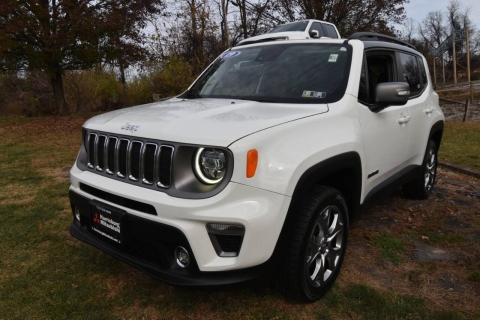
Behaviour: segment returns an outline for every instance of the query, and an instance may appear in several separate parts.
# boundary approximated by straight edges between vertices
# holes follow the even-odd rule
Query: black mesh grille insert
[[[90,134],[89,137],[89,144],[88,155],[89,161],[88,159],[90,165],[94,166],[95,160],[95,144],[96,134]]]
[[[132,145],[130,157],[130,168],[131,176],[136,179],[139,179],[140,169],[140,152],[142,147],[142,143],[138,142],[132,142]]]
[[[98,161],[97,165],[99,169],[104,169],[104,163],[105,145],[106,137],[104,136],[100,136],[98,137],[97,152],[97,161]]]
[[[216,234],[215,236],[223,252],[237,252],[237,254],[240,250],[241,245],[243,241],[243,236],[233,235],[222,235]]]
[[[172,155],[173,149],[169,147],[163,147],[162,145],[160,153],[159,166],[159,175],[158,179],[162,186],[166,186],[166,187],[170,185],[171,177],[171,167]]]
[[[156,145],[151,144],[147,144],[145,148],[144,161],[144,179],[150,183],[154,182],[154,167],[155,159]]]
[[[122,140],[120,141],[119,150],[119,155],[118,159],[119,163],[118,165],[119,167],[119,173],[123,175],[124,176],[126,176],[127,164],[126,165],[127,159],[127,153],[128,141],[126,140]]]
[[[108,167],[105,169],[109,169],[112,172],[116,171],[115,170],[115,150],[117,139],[115,138],[109,138],[108,145],[108,156],[107,154]]]

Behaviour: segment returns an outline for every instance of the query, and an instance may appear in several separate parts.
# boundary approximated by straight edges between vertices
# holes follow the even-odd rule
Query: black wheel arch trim
[[[436,144],[437,148],[437,153],[440,148],[440,146],[444,130],[444,124],[445,124],[443,120],[438,120],[432,127],[429,136],[428,141],[426,141],[426,146],[430,140],[434,140]]]

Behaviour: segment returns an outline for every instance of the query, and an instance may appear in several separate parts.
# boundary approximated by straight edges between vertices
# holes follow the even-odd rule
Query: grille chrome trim
[[[156,160],[156,164],[158,169],[156,177],[157,181],[157,186],[163,188],[169,188],[171,184],[172,177],[172,173],[171,169],[173,161],[174,147],[166,145],[162,145],[161,147],[160,145],[158,156]],[[170,177],[168,185],[165,185],[161,183],[159,178],[160,170],[160,161],[161,153],[163,148],[170,148],[171,150],[170,169]]]
[[[91,133],[89,134],[88,135],[87,149],[88,157],[87,155],[88,162],[87,166],[93,169],[95,166],[95,153],[94,151],[93,158],[93,165],[90,161],[91,159],[90,154],[91,156],[91,140],[93,135],[94,137],[94,145],[93,147],[95,152],[95,145],[97,137],[97,134],[93,133]]]
[[[134,181],[138,181],[142,179],[142,174],[141,170],[142,170],[141,162],[142,158],[143,142],[137,140],[133,140],[132,142],[131,140],[127,153],[127,175],[129,179]],[[138,172],[139,174],[137,178],[132,175],[132,170],[133,166],[132,161],[132,150],[135,144],[136,144],[138,143],[140,144],[140,148],[138,156],[139,157],[138,166]]]
[[[95,147],[95,164],[96,162],[95,169],[98,171],[103,171],[105,167],[105,162],[106,158],[105,157],[105,153],[106,145],[108,140],[106,135],[98,135],[96,136]],[[102,147],[100,144],[100,139],[103,138],[105,139],[103,145],[103,162],[101,165],[99,162],[98,155],[99,157],[100,148]]]
[[[158,163],[157,150],[159,150],[159,148],[157,144],[151,143],[145,143],[142,153],[143,156],[141,162],[141,171],[143,175],[142,180],[143,184],[153,185],[156,181],[157,163]],[[145,156],[146,150],[148,145],[151,145],[155,147],[154,154],[154,159],[153,177],[153,181],[148,181],[145,177]]]
[[[107,144],[106,148],[107,152],[106,163],[105,169],[106,168],[105,172],[112,175],[116,172],[116,163],[117,157],[116,157],[119,140],[118,138],[109,136],[107,139]],[[114,139],[115,143],[113,154],[113,171],[109,170],[111,169],[110,166],[109,161],[110,141]]]
[[[131,145],[130,140],[122,138],[118,144],[118,149],[116,155],[116,162],[118,166],[117,167],[117,176],[121,178],[126,178],[124,177],[128,176],[128,166],[129,164],[128,157],[130,145]],[[126,173],[124,176],[120,171],[120,146],[122,141],[126,141],[127,143],[125,160],[126,164]]]

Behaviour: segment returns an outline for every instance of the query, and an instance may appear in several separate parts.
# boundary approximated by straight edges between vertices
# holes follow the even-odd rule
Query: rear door
[[[432,114],[434,110],[433,102],[429,97],[428,90],[425,89],[428,87],[428,79],[423,59],[419,56],[404,52],[397,52],[400,72],[400,81],[407,82],[410,86],[410,97],[407,104],[411,117],[407,153],[408,163],[418,165],[422,164],[428,141],[430,130],[432,126]]]
[[[398,71],[397,56],[394,51],[386,50],[367,51],[364,61],[358,98],[358,104],[359,114],[364,140],[366,173],[364,172],[366,183],[365,195],[375,187],[401,170],[406,166],[406,157],[409,131],[408,120],[410,116],[408,106],[390,106],[376,113],[369,108],[375,105],[375,87],[380,83],[398,81]]]

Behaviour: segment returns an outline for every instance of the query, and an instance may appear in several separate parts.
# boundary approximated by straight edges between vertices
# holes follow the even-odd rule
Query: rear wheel
[[[318,186],[313,191],[310,197],[305,204],[292,231],[292,238],[283,263],[283,283],[285,291],[296,299],[304,301],[315,301],[322,297],[333,285],[341,267],[346,250],[348,235],[348,213],[344,198],[338,190],[328,187]]]
[[[418,175],[415,179],[404,185],[402,189],[404,194],[407,198],[416,199],[427,199],[430,195],[433,189],[435,183],[437,170],[437,147],[434,141],[431,140],[428,145],[422,166],[420,171]]]

